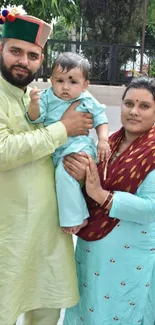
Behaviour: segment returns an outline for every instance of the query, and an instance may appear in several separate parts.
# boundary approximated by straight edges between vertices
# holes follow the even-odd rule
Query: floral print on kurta
[[[132,222],[128,221],[130,213],[129,206],[126,210],[126,215],[121,215],[122,206],[124,211],[124,205],[130,204],[124,196],[124,201],[121,200],[121,193],[117,193],[117,202],[114,203],[119,211],[119,219],[123,218],[111,232],[106,237],[101,240],[91,242],[87,242],[78,238],[76,253],[77,272],[78,276],[80,295],[81,299],[78,305],[67,310],[63,325],[154,325],[155,319],[155,245],[155,172],[153,169],[148,175],[139,188],[138,193],[142,197],[149,196],[149,209],[148,205],[141,207],[143,211],[136,213],[141,208],[134,203],[134,207],[135,216],[133,211],[133,218],[137,218],[137,222]],[[148,214],[148,222],[143,222],[143,215]],[[114,209],[111,213],[116,218]]]

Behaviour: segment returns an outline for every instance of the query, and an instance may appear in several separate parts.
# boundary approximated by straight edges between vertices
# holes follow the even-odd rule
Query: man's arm
[[[3,171],[19,167],[27,163],[32,162],[41,158],[49,155],[54,152],[56,148],[63,144],[67,141],[67,133],[65,128],[61,122],[58,122],[45,128],[34,130],[35,131],[22,132],[19,134],[13,134],[11,129],[8,128],[6,124],[2,123],[1,118],[0,119],[0,171]]]
[[[8,117],[1,106],[0,109],[0,170],[2,171],[19,167],[27,163],[32,162],[41,158],[49,155],[53,153],[56,149],[58,147],[64,144],[67,140],[67,136],[73,136],[82,134],[86,134],[87,130],[91,127],[92,124],[90,114],[87,117],[86,113],[82,113],[74,111],[75,107],[75,102],[63,117],[61,122],[57,122],[45,128],[34,130],[35,131],[22,132],[18,134],[14,134],[12,130],[9,126],[10,122]]]

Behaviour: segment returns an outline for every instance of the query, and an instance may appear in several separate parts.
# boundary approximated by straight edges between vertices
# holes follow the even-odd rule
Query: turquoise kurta
[[[155,325],[155,169],[147,175],[147,176],[137,190],[136,195],[120,192],[115,193],[112,207],[110,211],[110,217],[117,218],[121,220],[114,229],[104,238],[100,240],[92,242],[87,242],[81,239],[78,239],[76,254],[77,269],[81,299],[78,305],[67,310],[64,325]]]
[[[28,123],[25,116],[26,109],[29,103],[29,97],[28,92],[24,92],[8,83],[4,79],[0,78],[0,207],[1,211],[0,216],[0,325],[12,325],[20,314],[31,309],[42,308],[59,308],[76,304],[79,298],[78,294],[72,241],[71,236],[64,234],[58,224],[58,217],[57,204],[55,190],[54,169],[50,154],[59,146],[63,144],[67,141],[67,136],[65,128],[61,122],[56,123],[46,128]]]
[[[84,219],[88,218],[89,214],[86,203],[83,197],[79,183],[65,171],[62,161],[63,157],[71,153],[76,153],[82,151],[87,153],[93,156],[96,161],[97,159],[97,151],[95,143],[93,139],[90,134],[88,136],[84,136],[68,137],[68,142],[56,149],[53,155],[53,160],[56,167],[56,185],[58,201],[59,211],[59,215],[60,225],[63,227],[69,227],[82,224]],[[99,125],[109,123],[105,114],[105,106],[100,104],[88,91],[82,92],[80,96],[73,100],[64,100],[55,96],[54,92],[52,87],[51,87],[41,92],[40,101],[40,117],[36,120],[32,122],[28,119],[31,123],[38,123],[42,122],[46,126],[56,122],[60,120],[63,114],[71,104],[78,99],[80,103],[76,109],[77,110],[83,112],[88,112],[92,113],[94,126],[95,128]]]

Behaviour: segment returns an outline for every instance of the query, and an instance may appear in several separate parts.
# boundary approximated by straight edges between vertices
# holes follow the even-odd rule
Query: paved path
[[[118,106],[107,106],[106,113],[106,114],[108,118],[109,123],[109,127],[110,133],[117,131],[121,126],[120,117],[120,107]],[[91,133],[93,137],[95,140],[96,141],[97,139],[96,132],[93,128],[93,130],[91,130]]]

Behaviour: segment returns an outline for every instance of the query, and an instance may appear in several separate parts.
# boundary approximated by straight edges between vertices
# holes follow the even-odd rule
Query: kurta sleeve
[[[138,189],[135,195],[129,193],[116,191],[114,194],[113,203],[109,213],[109,217],[116,218],[126,221],[130,221],[135,222],[142,224],[145,224],[150,223],[155,221],[155,170],[154,170],[149,173],[145,179],[141,184]]]
[[[41,158],[49,155],[54,152],[56,148],[67,142],[67,134],[66,130],[64,126],[61,122],[57,122],[45,128],[38,129],[32,131],[22,132],[18,134],[14,134],[13,130],[9,126],[11,122],[7,115],[4,111],[0,105],[0,171],[4,171],[10,169],[16,168],[30,162],[32,162]]]

